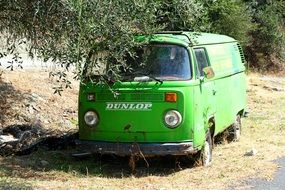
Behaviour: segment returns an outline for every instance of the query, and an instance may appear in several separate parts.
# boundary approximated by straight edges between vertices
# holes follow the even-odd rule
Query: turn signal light
[[[165,101],[168,102],[177,102],[177,94],[175,93],[166,93],[165,96]]]

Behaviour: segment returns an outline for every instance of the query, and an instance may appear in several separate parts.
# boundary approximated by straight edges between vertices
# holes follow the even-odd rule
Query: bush
[[[239,0],[199,0],[203,3],[210,26],[208,30],[210,32],[228,35],[240,41],[244,46],[249,40],[248,32],[251,30],[252,26],[251,20],[250,13],[247,7],[243,1]]]
[[[285,2],[282,0],[277,0],[273,2],[271,1],[255,1],[248,3],[252,10],[252,17],[253,21],[256,25],[255,29],[250,32],[250,34],[252,37],[252,41],[247,47],[248,58],[250,62],[252,67],[258,68],[263,70],[282,66],[282,60],[284,60],[285,56],[284,50],[285,46],[285,12]]]

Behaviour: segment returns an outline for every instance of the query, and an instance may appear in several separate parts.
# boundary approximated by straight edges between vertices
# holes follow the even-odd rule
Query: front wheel
[[[212,148],[213,150],[212,138],[210,133],[209,131],[206,135],[205,141],[202,149],[197,153],[196,158],[196,164],[205,166],[209,166],[211,164],[212,158]]]

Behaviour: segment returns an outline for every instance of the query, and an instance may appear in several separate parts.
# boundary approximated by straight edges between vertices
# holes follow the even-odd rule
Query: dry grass
[[[128,160],[125,158],[101,157],[94,157],[83,160],[75,160],[68,155],[74,150],[56,151],[50,151],[40,150],[28,156],[0,158],[0,189],[19,189],[19,187],[26,189],[161,189],[245,189],[247,188],[238,185],[243,180],[255,176],[270,179],[277,167],[272,161],[281,156],[285,156],[284,146],[285,148],[285,106],[285,91],[281,91],[285,86],[285,79],[270,77],[265,77],[254,74],[250,74],[248,78],[248,107],[251,115],[243,120],[243,135],[240,141],[216,146],[214,150],[214,160],[211,166],[206,168],[200,167],[193,168],[189,163],[173,158],[155,158],[149,159],[150,168],[146,168],[144,161],[139,163],[135,174],[130,173],[128,167]],[[6,80],[12,81],[13,87],[21,92],[34,92],[41,95],[46,103],[43,103],[40,114],[52,115],[61,114],[66,107],[71,107],[75,108],[77,98],[75,90],[68,91],[64,92],[63,97],[53,96],[50,86],[52,83],[47,77],[38,73],[26,74],[20,78],[16,77],[19,74],[11,73],[5,73]],[[254,156],[245,156],[244,154],[254,148],[259,152]],[[42,165],[41,160],[47,161],[49,165]],[[46,126],[53,127],[51,124]]]
[[[42,125],[48,129],[59,130],[64,131],[76,128],[77,114],[77,105],[78,85],[78,81],[72,81],[73,83],[72,89],[68,89],[63,92],[61,96],[52,93],[55,91],[52,89],[56,84],[55,79],[49,77],[49,71],[31,70],[20,70],[12,72],[10,71],[5,71],[2,75],[0,86],[1,87],[0,96],[1,103],[5,102],[6,107],[0,111],[0,115],[5,115],[1,121],[4,126],[27,123],[37,123]]]

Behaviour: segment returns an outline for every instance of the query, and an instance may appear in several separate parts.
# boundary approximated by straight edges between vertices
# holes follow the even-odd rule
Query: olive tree
[[[11,0],[0,2],[0,29],[2,49],[0,49],[0,57],[10,54],[14,54],[13,58],[15,63],[21,63],[21,58],[17,52],[17,48],[23,44],[30,56],[38,56],[46,61],[51,60],[66,69],[73,65],[76,69],[76,75],[78,78],[82,77],[82,66],[90,56],[96,56],[86,64],[93,64],[95,69],[99,61],[108,63],[108,76],[104,76],[98,80],[104,81],[111,77],[117,80],[120,78],[119,70],[123,67],[129,67],[126,64],[126,54],[136,56],[134,51],[135,47],[142,46],[141,42],[134,41],[134,36],[142,34],[148,34],[151,39],[152,34],[162,30],[175,30],[198,31],[220,33],[232,36],[241,41],[244,46],[252,47],[253,51],[259,49],[253,44],[258,44],[258,39],[254,37],[260,35],[261,41],[267,38],[263,25],[269,30],[271,25],[262,23],[268,19],[259,12],[264,10],[255,7],[245,0],[144,0]],[[282,11],[283,1],[278,0],[279,4],[274,9],[279,11],[277,20],[275,19],[274,23],[285,17]],[[103,60],[96,59],[100,52],[105,52],[108,56]],[[64,82],[69,82],[64,80],[65,72],[51,73],[58,76]],[[268,11],[269,19],[274,19],[274,12],[272,6]],[[279,44],[281,38],[276,38],[273,43]],[[279,27],[277,36],[281,36]],[[255,23],[259,23],[257,30]],[[62,90],[62,86],[60,86],[59,91]],[[252,35],[248,35],[251,30]],[[282,44],[277,46],[282,47]]]
[[[111,60],[116,60],[116,64],[111,65],[110,70],[115,76],[118,63],[124,65],[123,55],[134,47],[138,45],[134,40],[134,35],[141,34],[151,34],[161,29],[161,26],[156,24],[156,13],[158,5],[155,0],[55,0],[13,0],[0,3],[0,31],[2,38],[5,38],[7,48],[2,52],[1,57],[14,52],[18,44],[27,41],[28,49],[30,56],[38,55],[45,60],[51,59],[67,69],[73,64],[76,68],[76,72],[79,77],[82,72],[82,65],[91,54],[100,51],[108,51]],[[60,78],[64,78],[65,74],[60,72],[52,74],[58,74]]]

